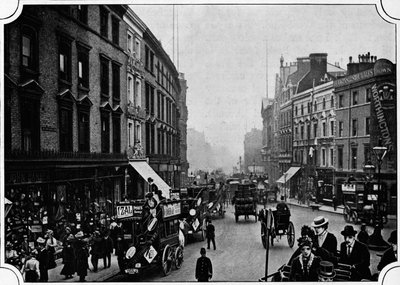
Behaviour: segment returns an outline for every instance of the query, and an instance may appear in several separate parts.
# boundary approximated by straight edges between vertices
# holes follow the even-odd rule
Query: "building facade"
[[[187,131],[188,109],[186,103],[188,85],[187,87],[187,81],[185,78],[184,73],[180,73],[179,78],[181,87],[181,91],[179,95],[178,106],[180,116],[179,117],[179,132],[180,154],[180,163],[181,167],[180,171],[181,179],[180,183],[182,186],[185,185],[191,184],[188,179],[189,171],[189,163],[187,157]]]
[[[254,128],[251,131],[245,134],[244,145],[244,172],[247,174],[260,175],[264,174],[264,170],[261,153],[260,151],[262,147],[262,131]]]

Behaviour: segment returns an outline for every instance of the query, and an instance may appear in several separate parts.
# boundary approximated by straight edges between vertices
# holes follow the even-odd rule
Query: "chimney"
[[[349,63],[352,63],[352,56],[350,56],[349,59]]]
[[[321,74],[325,74],[327,71],[327,53],[313,53],[309,55],[310,59],[310,70],[313,71],[317,71],[321,73]]]

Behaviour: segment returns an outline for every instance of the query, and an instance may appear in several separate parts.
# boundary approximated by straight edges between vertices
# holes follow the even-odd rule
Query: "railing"
[[[5,153],[5,160],[31,160],[35,159],[46,160],[69,160],[73,159],[74,160],[78,159],[97,160],[101,159],[102,160],[127,160],[127,153],[108,153],[86,152],[61,152],[57,150],[49,150],[31,151],[17,150],[13,150],[13,151]]]

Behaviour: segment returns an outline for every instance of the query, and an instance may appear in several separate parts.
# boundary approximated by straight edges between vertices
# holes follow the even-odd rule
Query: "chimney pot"
[[[349,59],[349,63],[352,63],[352,56],[350,56]]]

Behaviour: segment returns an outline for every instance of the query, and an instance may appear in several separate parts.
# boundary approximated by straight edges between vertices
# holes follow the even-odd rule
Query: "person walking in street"
[[[89,268],[88,259],[89,256],[87,246],[87,242],[83,239],[84,235],[82,231],[80,231],[75,235],[76,241],[74,242],[75,246],[75,251],[74,251],[76,262],[76,272],[79,277],[79,282],[84,282],[87,275],[87,269]]]
[[[70,234],[65,241],[62,253],[64,266],[61,271],[60,274],[65,276],[65,279],[70,279],[75,272],[75,257],[74,248],[72,247],[72,243],[73,243],[75,239],[73,235],[71,234]]]
[[[40,274],[40,278],[39,281],[42,282],[48,282],[48,278],[49,254],[47,249],[46,248],[46,241],[44,238],[40,237],[37,240],[38,245],[39,249],[38,254],[38,258]]]
[[[55,261],[55,254],[56,250],[55,249],[57,245],[57,241],[54,237],[54,233],[53,230],[48,229],[45,237],[46,239],[46,243],[45,245],[49,255],[48,268],[49,269],[55,268],[57,265]]]
[[[201,256],[197,260],[196,266],[195,277],[198,281],[199,282],[208,282],[212,277],[213,273],[212,264],[211,260],[207,257],[206,256],[206,250],[205,248],[201,248],[200,252]]]
[[[206,227],[206,231],[207,245],[207,249],[210,249],[210,241],[212,241],[213,246],[214,250],[216,250],[215,239],[215,228],[210,218],[209,220]]]
[[[314,229],[316,233],[317,237],[317,243],[316,245],[321,248],[325,249],[329,252],[334,255],[337,255],[337,239],[332,233],[328,232],[328,228],[329,220],[323,216],[319,216],[314,219],[312,225],[311,225]]]
[[[111,222],[109,227],[110,233],[110,238],[112,239],[114,247],[115,249],[116,244],[117,234],[116,230],[117,224],[114,217],[111,217]]]
[[[370,262],[370,254],[368,248],[362,243],[356,240],[355,238],[357,231],[354,230],[353,226],[347,224],[344,229],[341,233],[344,237],[345,241],[341,244],[340,249],[340,253],[339,262],[347,264],[351,266],[351,281],[359,281],[363,278],[367,279],[371,279]]]
[[[332,198],[332,203],[334,211],[338,210],[337,209],[337,207],[338,201],[336,195],[333,195]]]
[[[35,249],[30,252],[30,253],[25,262],[24,268],[23,272],[25,273],[25,282],[38,282],[40,275],[40,266],[39,262],[36,258],[38,253],[36,249]]]
[[[109,231],[106,231],[103,241],[103,260],[104,268],[107,268],[111,266],[111,255],[113,252],[114,244],[113,246],[113,241],[110,237],[110,235]],[[108,260],[108,264],[107,262]]]
[[[396,262],[398,258],[397,251],[397,230],[393,230],[395,231],[392,231],[388,241],[391,245],[391,247],[385,251],[381,258],[381,259],[377,267],[378,270],[380,271],[387,265],[393,262]]]
[[[298,244],[301,249],[301,254],[295,258],[292,263],[291,268],[289,280],[292,281],[318,281],[318,271],[321,260],[318,256],[315,256],[312,252],[312,248],[313,244],[310,238],[302,237],[298,239]]]
[[[102,239],[100,235],[100,232],[96,230],[93,234],[93,236],[91,240],[91,248],[90,253],[91,257],[91,261],[93,268],[93,272],[97,272],[98,268],[98,262],[99,258],[103,257],[103,243]]]
[[[115,248],[115,253],[117,256],[118,265],[121,273],[124,273],[123,263],[124,257],[128,248],[128,246],[126,242],[123,237],[123,235],[119,235],[117,238]]]

